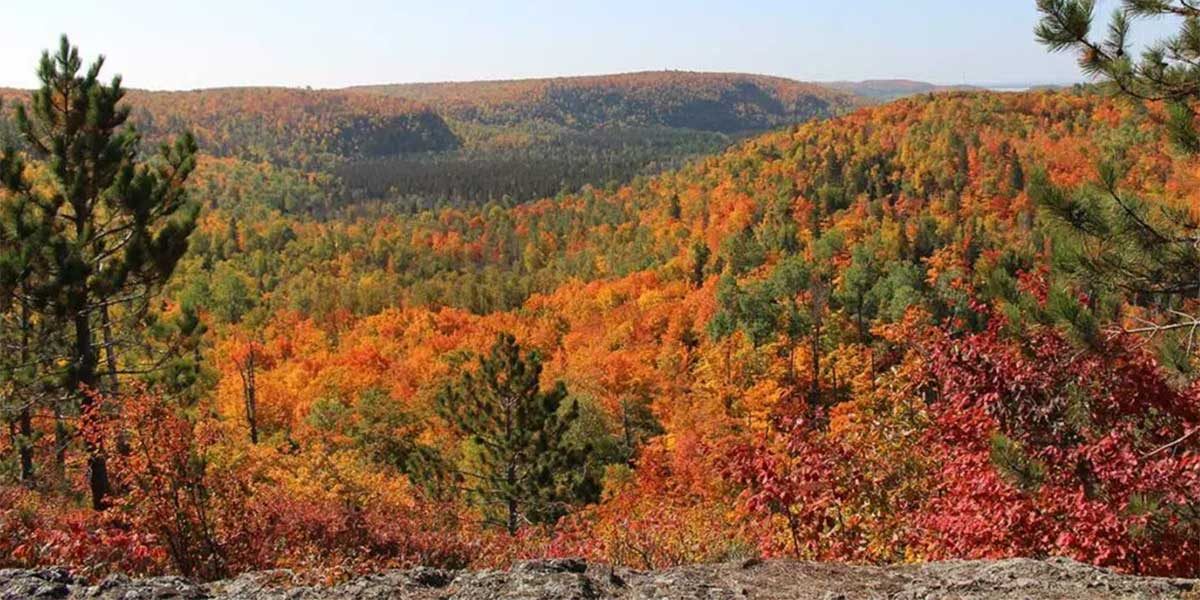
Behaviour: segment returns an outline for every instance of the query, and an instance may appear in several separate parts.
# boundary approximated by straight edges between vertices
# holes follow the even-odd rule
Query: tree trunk
[[[17,444],[20,467],[20,480],[28,486],[32,487],[34,483],[33,441],[32,414],[31,400],[27,398],[20,398],[22,407],[18,417],[18,429],[20,437]],[[21,327],[22,331],[20,357],[21,365],[26,366],[29,362],[29,340],[30,330],[28,306],[22,301],[21,316]]]
[[[809,396],[810,409],[815,409],[820,399],[820,385],[819,381],[820,369],[820,351],[819,342],[820,328],[819,325],[814,330],[810,344],[811,360],[811,374]]]
[[[516,535],[518,528],[518,500],[516,494],[517,472],[516,456],[509,455],[506,472],[507,496],[506,502],[507,506],[507,520],[506,525],[510,536]],[[509,398],[505,403],[505,446],[511,452],[513,446],[514,426],[514,402]]]
[[[20,466],[20,480],[28,486],[33,487],[35,474],[34,468],[32,438],[33,434],[31,412],[30,408],[27,403],[21,410],[18,420],[18,431],[20,436],[18,445]]]
[[[258,443],[258,436],[256,410],[255,349],[252,343],[245,365],[240,366],[246,417],[250,433],[250,439],[253,445]]]
[[[114,348],[115,342],[113,341],[112,330],[108,307],[103,305],[100,310],[102,325],[103,342],[105,350],[106,367],[108,372],[109,380],[109,392],[114,395],[119,393],[119,386],[117,368],[117,361]]]
[[[74,391],[80,401],[80,407],[85,413],[96,405],[92,393],[96,391],[97,375],[97,356],[93,345],[89,319],[86,309],[81,309],[74,318],[75,334],[75,382]],[[85,439],[88,455],[88,474],[93,510],[104,510],[106,506],[105,498],[109,490],[109,479],[102,441]],[[73,304],[81,307],[86,306],[86,300]]]
[[[515,495],[516,473],[516,467],[515,463],[510,462],[507,469],[506,479],[510,489],[509,496],[507,500],[507,529],[511,537],[516,534],[518,529],[518,504]]]
[[[69,443],[69,434],[63,416],[61,407],[58,403],[54,403],[55,439],[55,466],[57,475],[60,479],[65,476],[66,466],[66,450]]]

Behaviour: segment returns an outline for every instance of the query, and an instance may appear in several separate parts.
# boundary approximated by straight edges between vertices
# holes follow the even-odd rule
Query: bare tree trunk
[[[507,529],[510,536],[515,535],[518,530],[518,517],[519,509],[516,494],[517,472],[516,456],[509,456],[506,473],[507,493]],[[512,401],[505,401],[505,433],[506,447],[511,448],[514,434],[513,412],[514,408]]]
[[[820,324],[816,323],[810,340],[811,368],[809,398],[810,409],[815,409],[820,399],[820,347],[819,343],[820,331]]]
[[[115,343],[113,339],[111,322],[107,305],[101,307],[100,311],[102,326],[103,342],[105,350],[106,365],[109,377],[109,392],[115,395],[119,393],[119,387],[117,361],[115,353]]]
[[[245,413],[250,432],[250,439],[253,444],[258,444],[258,436],[256,410],[256,387],[255,374],[256,368],[255,359],[256,349],[252,341],[245,364],[238,364],[243,386],[243,396],[245,408]]]
[[[66,454],[69,441],[69,434],[63,417],[61,405],[57,401],[54,405],[55,437],[55,466],[57,474],[61,478],[65,476],[66,468]]]
[[[515,535],[518,530],[518,507],[517,500],[512,490],[515,489],[516,479],[516,463],[510,462],[507,469],[506,478],[510,491],[507,501],[507,529],[510,535]]]
[[[18,398],[22,405],[18,418],[18,428],[20,436],[17,444],[20,466],[20,480],[31,488],[34,484],[33,439],[32,416],[32,400],[27,396],[26,398]],[[21,314],[21,326],[22,334],[21,341],[20,360],[22,365],[28,365],[29,361],[30,332],[29,311],[28,306],[22,301]]]
[[[97,380],[96,371],[97,361],[87,310],[81,310],[74,316],[75,338],[75,370],[73,391],[80,400],[80,406],[84,413],[95,406],[95,398],[91,395],[96,389]],[[110,487],[106,460],[103,449],[103,445],[100,441],[90,440],[85,442],[88,454],[88,477],[93,509],[103,511],[106,507],[106,497]],[[86,294],[84,300],[73,304],[81,306],[86,305]]]
[[[22,408],[18,420],[18,430],[19,436],[17,444],[20,464],[20,480],[28,486],[32,487],[35,482],[35,476],[32,441],[33,437],[31,410],[27,402]]]

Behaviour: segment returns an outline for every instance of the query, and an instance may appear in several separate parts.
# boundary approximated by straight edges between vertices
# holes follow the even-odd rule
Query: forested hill
[[[1198,439],[1183,437],[1193,428],[1200,387],[1173,384],[1194,357],[1159,363],[1140,338],[1114,333],[1087,347],[1059,319],[1064,315],[1113,332],[1113,306],[1153,319],[1135,300],[1080,289],[1051,262],[1071,246],[1033,198],[1046,196],[1049,180],[1071,195],[1094,179],[1096,156],[1122,156],[1121,188],[1154,194],[1155,202],[1184,202],[1195,181],[1198,161],[1169,152],[1158,112],[1088,93],[951,93],[902,100],[832,120],[759,136],[687,167],[612,190],[594,189],[508,208],[489,206],[325,223],[298,222],[266,205],[234,222],[210,212],[178,274],[178,299],[204,313],[214,330],[215,382],[209,400],[227,430],[220,455],[240,455],[248,445],[244,357],[256,356],[255,427],[269,449],[255,449],[262,464],[219,471],[229,478],[302,471],[312,479],[298,486],[325,516],[362,508],[368,522],[405,523],[344,547],[304,537],[303,517],[250,537],[286,536],[319,549],[317,563],[367,547],[411,549],[449,561],[562,553],[644,568],[759,554],[874,563],[939,558],[1061,555],[1140,573],[1198,573],[1196,504]],[[463,398],[445,399],[440,392],[465,380],[464,352],[487,356],[500,331],[543,353],[543,388],[561,380],[580,413],[562,447],[589,450],[538,492],[552,498],[554,510],[536,514],[542,496],[526,496],[535,523],[483,556],[455,545],[500,519],[493,495],[354,492],[377,478],[437,487],[439,478],[480,465],[465,429],[446,416]],[[268,478],[239,511],[290,515],[289,498]],[[241,199],[270,196],[271,184],[227,192]],[[241,522],[234,514],[222,527],[237,532]],[[342,462],[325,468],[330,451]]]
[[[900,79],[878,79],[876,80],[824,82],[819,85],[832,89],[855,95],[867,101],[881,102],[921,94],[954,91],[978,91],[983,88],[968,85],[946,86],[919,81]]]
[[[357,87],[351,91],[399,97],[427,104],[443,115],[463,144],[464,152],[437,158],[433,168],[428,157],[402,157],[349,164],[339,172],[352,188],[365,191],[367,195],[433,195],[477,202],[506,196],[520,201],[575,190],[585,184],[625,183],[638,174],[652,174],[683,165],[688,159],[721,151],[740,137],[842,113],[858,103],[856,98],[847,93],[787,79],[743,74],[664,71],[583,77],[451,83],[421,83]]]
[[[596,76],[497,81],[404,84],[367,86],[355,89],[430,103],[449,117],[489,125],[515,125],[533,121],[581,130],[609,126],[662,126],[732,134],[757,131],[836,114],[854,105],[852,96],[818,86],[782,78],[746,74],[663,71]]]
[[[1121,328],[1164,318],[1145,296],[1084,284],[1054,259],[1086,251],[1038,201],[1095,216],[1066,199],[1093,191],[1097,158],[1115,157],[1101,172],[1110,193],[1145,194],[1149,205],[1192,209],[1200,159],[1170,150],[1162,107],[1133,104],[1081,90],[1014,94],[956,93],[919,96],[753,137],[678,170],[516,205],[460,205],[410,213],[392,210],[390,196],[323,219],[296,208],[328,201],[328,175],[232,158],[202,158],[189,186],[206,207],[167,284],[153,339],[143,335],[151,308],[111,312],[116,339],[134,339],[100,383],[122,418],[95,426],[53,383],[70,362],[48,355],[36,386],[22,386],[31,434],[0,438],[5,461],[21,446],[43,486],[6,485],[0,498],[0,564],[67,564],[90,573],[178,571],[204,578],[251,570],[492,565],[528,556],[569,555],[640,569],[761,555],[876,563],[951,558],[1057,555],[1137,573],[1194,575],[1200,571],[1200,436],[1200,385],[1188,383],[1198,358],[1185,328],[1146,340]],[[84,481],[88,443],[100,436],[130,448],[109,453],[118,511],[72,510],[68,482]],[[505,438],[495,399],[517,386],[523,435]],[[141,379],[133,367],[169,352],[169,369]],[[518,489],[506,482],[506,461],[531,474]],[[1172,298],[1171,309],[1196,312],[1195,294]]]
[[[328,90],[321,91],[281,88],[224,88],[178,92],[132,92],[128,100],[135,109],[132,119],[152,137],[185,129],[193,131],[204,151],[217,155],[302,164],[323,156],[344,159],[374,158],[402,154],[457,150],[459,141],[436,111],[417,103],[400,99]]]
[[[435,83],[359,87],[341,90],[311,90],[276,88],[233,88],[170,92],[130,91],[133,120],[156,143],[163,133],[192,129],[203,153],[335,174],[344,185],[343,199],[388,198],[407,206],[426,207],[438,204],[479,204],[492,200],[528,201],[591,185],[623,184],[640,174],[653,174],[683,165],[689,159],[718,152],[746,135],[843,113],[857,103],[853,95],[797,81],[756,75],[679,72],[648,72],[606,76],[464,83]],[[0,97],[24,101],[29,93],[7,89]]]
[[[149,144],[157,144],[170,135],[186,130],[195,134],[202,151],[208,154],[319,169],[334,163],[402,154],[453,151],[461,145],[439,114],[419,103],[396,98],[331,90],[318,91],[288,88],[251,87],[209,89],[189,91],[127,91],[127,101],[132,111],[130,120],[144,133]],[[0,91],[0,96],[10,105],[13,101],[28,102],[29,91],[7,89]]]

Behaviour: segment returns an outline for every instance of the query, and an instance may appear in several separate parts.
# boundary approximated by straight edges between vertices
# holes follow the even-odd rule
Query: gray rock
[[[521,562],[509,570],[455,571],[427,568],[382,572],[326,587],[300,585],[296,573],[284,570],[249,573],[224,581],[201,584],[177,577],[130,578],[116,574],[93,584],[78,580],[64,569],[0,570],[0,600],[34,599],[165,600],[601,600],[615,599],[676,600],[810,599],[817,600],[876,599],[903,600],[960,599],[970,600],[1183,598],[1197,588],[1197,580],[1123,576],[1066,559],[1033,560],[961,561],[882,567],[775,560],[687,566],[648,573],[587,563],[579,559],[550,559]]]
[[[22,570],[8,569],[0,570],[0,581],[5,582],[0,587],[0,600],[35,599],[60,599],[70,597],[72,587],[78,584],[65,569],[57,568],[46,568],[35,570]]]

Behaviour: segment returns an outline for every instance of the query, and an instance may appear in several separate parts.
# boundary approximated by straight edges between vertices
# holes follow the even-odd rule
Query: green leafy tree
[[[693,287],[698,288],[704,284],[707,266],[710,258],[711,253],[707,244],[702,240],[699,239],[694,241],[690,249],[691,267],[689,278],[690,283]]]
[[[375,463],[396,469],[435,494],[441,493],[446,473],[445,461],[436,449],[422,442],[419,437],[423,430],[423,420],[420,415],[407,411],[384,390],[372,388],[362,392],[351,405],[338,399],[323,399],[316,402],[309,416],[309,422],[318,430],[328,435],[330,439],[347,439],[352,447],[361,452]]]
[[[184,185],[195,166],[196,144],[188,133],[150,159],[142,156],[139,132],[126,124],[130,110],[121,104],[124,94],[119,75],[108,86],[99,81],[103,56],[83,72],[79,52],[64,35],[57,53],[44,52],[37,71],[41,86],[33,93],[29,107],[16,106],[15,123],[31,158],[43,165],[44,181],[27,182],[21,156],[6,154],[3,185],[21,201],[21,206],[7,213],[6,229],[19,232],[6,254],[25,256],[21,269],[4,269],[3,289],[16,293],[33,310],[60,324],[71,342],[62,379],[63,388],[85,413],[95,404],[93,391],[101,391],[100,348],[105,350],[108,374],[112,377],[141,370],[123,368],[113,354],[122,341],[113,332],[114,315],[139,321],[187,248],[187,239],[195,226],[199,207],[188,200]],[[87,435],[89,485],[94,508],[103,509],[109,486],[103,440]],[[128,342],[136,345],[140,333],[130,327]]]
[[[576,401],[567,402],[567,388],[560,382],[544,392],[540,387],[541,359],[537,351],[523,352],[512,335],[501,333],[487,356],[479,357],[476,369],[464,371],[455,382],[444,386],[437,398],[438,412],[468,440],[468,454],[460,470],[469,490],[482,505],[484,515],[491,521],[503,525],[510,534],[515,534],[523,521],[534,523],[553,523],[581,498],[593,495],[595,482],[579,475],[587,461],[588,448],[568,442],[568,434],[580,414]]]
[[[869,340],[869,326],[878,309],[878,300],[872,292],[874,287],[882,275],[874,255],[873,245],[865,243],[855,246],[851,254],[851,262],[842,275],[840,283],[835,292],[835,298],[839,304],[849,309],[854,317],[859,341]]]

